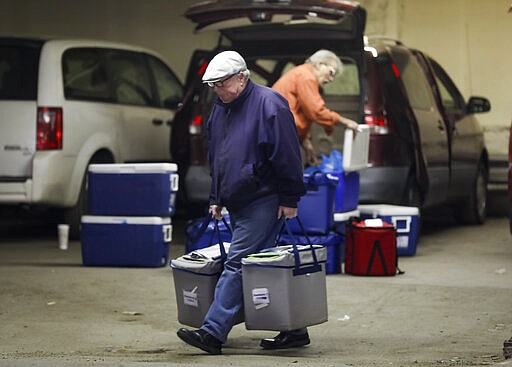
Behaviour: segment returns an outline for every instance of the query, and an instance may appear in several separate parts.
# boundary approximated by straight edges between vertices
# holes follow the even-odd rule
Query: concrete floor
[[[259,339],[275,333],[264,331],[247,331],[242,324],[234,328],[221,356],[210,356],[186,345],[177,338],[175,331],[179,328],[171,270],[167,266],[160,268],[128,268],[86,267],[82,265],[80,242],[71,242],[68,251],[59,250],[54,227],[3,228],[0,243],[0,366],[193,366],[419,366],[453,366],[512,365],[512,361],[503,359],[503,342],[512,337],[512,237],[509,232],[504,197],[498,195],[490,205],[491,216],[484,226],[458,226],[448,220],[431,221],[424,224],[416,256],[399,258],[399,264],[405,274],[394,277],[359,277],[341,274],[327,276],[329,322],[310,328],[311,346],[283,351],[265,351],[258,348]],[[176,221],[170,257],[178,257],[184,250],[183,222]]]

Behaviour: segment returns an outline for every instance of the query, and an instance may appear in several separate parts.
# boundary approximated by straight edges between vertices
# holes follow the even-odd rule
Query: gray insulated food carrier
[[[245,320],[246,328],[250,330],[266,330],[287,331],[322,323],[327,321],[327,304],[325,270],[327,251],[325,247],[317,245],[291,245],[271,248],[260,253],[248,256],[242,260],[242,265]]]
[[[202,325],[205,316],[213,300],[216,284],[223,269],[223,265],[225,254],[221,254],[220,246],[218,244],[202,249],[193,251],[176,259],[171,260],[170,265],[172,269],[175,289],[178,313],[178,321],[182,324],[198,328]],[[229,248],[229,244],[225,243],[224,247],[226,253]]]

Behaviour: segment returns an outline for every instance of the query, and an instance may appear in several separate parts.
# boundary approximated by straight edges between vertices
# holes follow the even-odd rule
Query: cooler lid
[[[336,213],[334,213],[334,222],[344,222],[348,221],[350,217],[359,217],[360,213],[360,211],[358,210],[352,210],[352,211]]]
[[[171,224],[171,218],[167,217],[134,217],[112,216],[103,216],[85,215],[81,217],[81,223],[98,224],[128,224],[151,225],[164,225]]]
[[[366,204],[364,205],[359,205],[358,209],[362,215],[363,214],[374,216],[405,215],[419,215],[419,209],[416,207],[400,206],[396,205],[384,204]]]
[[[89,165],[89,172],[100,173],[117,173],[126,174],[149,173],[162,173],[177,172],[177,164],[173,163],[131,163],[129,164],[126,163],[122,164],[93,164]]]
[[[256,265],[278,267],[291,267],[295,266],[295,260],[292,245],[287,245],[283,246],[280,246],[267,249],[259,253],[252,254],[242,259],[242,265]],[[310,245],[297,245],[301,265],[311,264],[314,262]],[[318,262],[325,262],[327,257],[326,247],[319,245],[313,245],[316,257]]]

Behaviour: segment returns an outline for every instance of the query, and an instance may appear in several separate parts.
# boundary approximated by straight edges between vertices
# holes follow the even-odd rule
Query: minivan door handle
[[[152,120],[152,122],[153,124],[159,126],[157,125],[161,125],[163,124],[163,120],[159,119],[156,119],[156,118]]]
[[[442,121],[438,121],[438,126],[437,126],[440,131],[444,131],[445,129],[444,125]]]

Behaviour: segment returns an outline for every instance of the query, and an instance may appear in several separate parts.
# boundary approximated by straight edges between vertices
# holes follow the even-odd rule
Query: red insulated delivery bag
[[[364,220],[353,220],[346,224],[346,248],[345,273],[354,275],[375,276],[391,276],[397,274],[397,268],[396,230],[390,223],[382,222],[382,226],[367,226]]]

